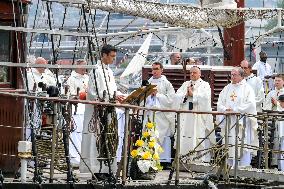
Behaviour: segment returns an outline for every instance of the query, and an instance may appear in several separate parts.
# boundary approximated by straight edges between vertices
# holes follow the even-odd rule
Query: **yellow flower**
[[[150,141],[152,142],[156,142],[155,138],[151,138]]]
[[[154,126],[155,125],[151,122],[148,122],[146,125],[146,126],[148,129],[152,129]]]
[[[156,152],[153,156],[154,161],[155,160],[159,160],[160,158],[158,154]]]
[[[144,153],[143,152],[142,158],[145,160],[147,160],[151,158],[152,156],[150,152],[148,151]]]
[[[149,148],[153,148],[155,146],[155,142],[153,140],[152,142],[148,142],[148,144]]]
[[[159,154],[160,153],[164,152],[163,148],[160,146],[158,149]]]
[[[137,140],[135,144],[136,146],[141,147],[144,145],[144,141],[142,140]]]
[[[146,137],[150,136],[150,133],[146,131],[147,132],[143,132],[143,137],[148,138]]]
[[[131,155],[134,159],[138,154],[138,150],[132,150],[131,153]]]

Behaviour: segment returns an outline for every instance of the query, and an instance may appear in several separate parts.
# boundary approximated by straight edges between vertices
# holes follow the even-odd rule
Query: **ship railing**
[[[275,150],[269,147],[269,132],[273,133],[269,129],[269,123],[275,124],[279,121],[283,121],[283,114],[280,112],[264,112],[258,115],[242,114],[235,112],[219,112],[213,111],[205,112],[182,110],[149,108],[133,105],[132,105],[84,100],[76,100],[53,97],[41,97],[18,93],[19,91],[8,90],[10,91],[0,91],[0,96],[6,96],[25,99],[27,102],[44,101],[53,102],[56,107],[60,107],[60,105],[68,103],[71,104],[91,104],[95,106],[100,106],[120,108],[124,110],[125,121],[123,146],[128,146],[123,148],[122,157],[122,170],[121,168],[122,175],[121,180],[124,185],[129,181],[128,176],[128,166],[130,155],[130,151],[129,140],[132,134],[129,122],[132,112],[143,111],[151,111],[156,113],[174,113],[176,122],[175,126],[176,150],[172,170],[170,173],[168,180],[170,184],[173,175],[175,172],[175,184],[179,184],[180,178],[180,171],[182,168],[192,172],[191,168],[187,168],[189,164],[199,160],[203,156],[209,153],[217,155],[211,159],[212,168],[218,168],[217,174],[223,175],[225,179],[229,180],[230,164],[234,169],[234,177],[237,178],[239,168],[239,158],[242,154],[244,149],[258,151],[259,154],[264,154],[259,157],[260,161],[265,163],[264,169],[269,169],[269,153],[275,154],[273,153],[283,154],[282,150]],[[181,131],[181,118],[184,114],[205,115],[210,115],[214,117],[213,120],[215,120],[213,129],[207,132],[206,137],[198,139],[198,143],[185,154],[180,154],[181,142],[182,137],[189,137],[182,134]],[[262,130],[263,134],[262,140],[264,144],[260,146],[244,143],[244,134],[247,122],[251,118],[260,120],[261,123],[257,129]],[[199,148],[212,135],[217,141],[207,148]],[[221,132],[215,129],[221,129],[224,134],[217,138],[216,132]],[[50,173],[50,180],[54,179],[54,168]],[[59,120],[60,115],[59,113],[54,121]],[[53,167],[52,162],[54,156],[51,160],[51,168]],[[233,155],[229,153],[230,150],[234,152]],[[26,120],[30,120],[34,118],[26,118]],[[241,130],[242,135],[238,135]],[[231,159],[234,163],[230,163]],[[54,148],[53,150],[53,157],[54,155]],[[65,121],[61,121],[62,124]],[[58,123],[54,125],[60,125]]]

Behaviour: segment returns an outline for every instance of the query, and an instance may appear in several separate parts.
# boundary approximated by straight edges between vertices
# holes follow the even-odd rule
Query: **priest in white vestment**
[[[263,109],[266,110],[273,110],[275,111],[277,109],[278,101],[277,102],[278,97],[282,94],[284,94],[284,76],[283,74],[279,74],[275,76],[274,83],[275,89],[269,92],[265,99],[263,106]]]
[[[167,109],[172,109],[173,98],[175,94],[175,91],[171,83],[167,80],[166,76],[162,75],[163,70],[163,66],[160,62],[156,62],[152,64],[152,72],[153,76],[148,80],[150,84],[156,85],[157,90],[150,95],[146,100],[146,107],[154,108]],[[159,141],[164,151],[164,152],[160,154],[160,162],[166,162],[171,163],[171,141],[170,137],[174,135],[174,129],[175,118],[173,112],[155,112],[155,120],[157,130],[159,133]],[[148,111],[147,114],[151,120],[153,116],[153,111]]]
[[[39,86],[38,88],[38,83],[41,82],[47,86],[56,86],[56,78],[51,76],[50,74],[47,74],[48,72],[46,68],[31,68],[27,73],[28,89],[29,91],[40,92],[41,92],[41,88]],[[35,64],[40,64],[44,65],[48,63],[47,62],[44,58],[40,57],[39,57],[35,60]]]
[[[174,101],[175,109],[187,110],[207,112],[212,111],[211,104],[211,89],[209,83],[202,80],[201,77],[201,71],[198,67],[194,66],[190,70],[190,80],[183,83],[181,87],[177,90],[176,95],[176,100]],[[194,149],[199,142],[206,137],[206,136],[213,128],[213,119],[211,114],[196,114],[182,113],[180,116],[180,131],[181,135],[180,144],[180,151],[181,155],[185,155],[189,153],[189,151]],[[196,150],[201,150],[206,149],[210,147],[210,143],[215,139],[214,131]],[[206,162],[210,162],[210,152],[201,158],[201,160]],[[204,151],[200,153],[202,154],[209,151]],[[196,156],[201,154],[195,154]]]
[[[70,161],[73,166],[79,166],[80,160],[79,152],[80,154],[81,152],[81,145],[82,139],[83,125],[85,108],[85,104],[80,103],[76,105],[72,105],[72,116],[75,124],[72,126],[74,126],[73,130],[70,134],[70,138],[69,145]],[[84,68],[76,68],[76,69],[72,71],[70,76],[66,82],[69,90],[68,95],[72,98],[78,99],[79,93],[85,93],[87,90],[88,81],[89,77],[86,73],[86,69]],[[86,61],[84,60],[77,60],[75,64],[76,65],[86,65]]]
[[[52,86],[56,86],[56,81],[54,77],[52,77],[48,74],[46,74],[46,68],[31,68],[27,73],[27,86],[29,91],[32,91],[37,93],[42,91],[43,88],[40,86],[39,88],[38,84],[41,82],[46,85],[46,87]],[[36,128],[40,127],[42,124],[41,110],[39,110],[37,106],[34,106],[33,114],[34,116],[33,121]],[[35,64],[45,65],[47,62],[44,58],[40,57],[39,57],[35,59]],[[26,131],[26,139],[30,141],[30,137],[31,133],[30,128],[27,128]],[[34,102],[34,105],[38,104]]]
[[[284,151],[284,121],[282,120],[276,122],[278,127],[278,132],[279,130],[278,136],[280,140],[280,151]],[[278,101],[279,103],[277,107],[277,111],[282,112],[284,115],[284,95],[280,95],[278,98]],[[284,171],[284,153],[280,153],[282,154],[279,154],[278,169],[281,169],[279,170]]]
[[[117,85],[116,85],[112,70],[109,68],[109,64],[112,64],[116,56],[116,50],[113,46],[109,45],[102,46],[101,55],[101,62],[97,62],[97,67],[90,72],[89,79],[87,94],[87,100],[91,100],[95,101],[99,98],[103,98],[103,92],[106,91],[106,101],[110,100],[109,99],[109,95],[112,99],[114,92],[118,91],[117,90]],[[89,128],[89,124],[92,119],[94,111],[94,106],[87,104],[85,108],[84,124],[83,128],[82,147],[81,149],[84,162],[81,159],[79,168],[81,173],[88,173],[89,171],[85,163],[87,164],[93,173],[99,173],[95,175],[98,176],[109,173],[109,168],[107,163],[98,161],[98,151],[96,143],[98,133],[96,133]],[[111,166],[112,173],[116,173],[117,166],[117,162],[116,157],[112,157]],[[117,95],[116,99],[120,102],[125,98],[121,95]],[[98,179],[104,179],[103,177]]]
[[[255,95],[255,99],[257,112],[262,112],[262,103],[264,102],[265,96],[263,84],[261,79],[253,74],[252,72],[252,68],[253,64],[252,63],[247,61],[248,60],[243,60],[241,63],[241,67],[244,71],[246,83],[250,85],[253,90]]]
[[[244,72],[242,68],[236,67],[231,72],[231,83],[226,86],[221,92],[218,99],[217,106],[217,112],[238,112],[242,114],[250,114],[257,115],[256,107],[255,96],[253,89],[246,82],[244,78]],[[252,117],[246,117],[245,119],[243,118],[239,121],[240,125],[239,139],[238,144],[240,144],[244,139],[244,144],[258,146],[257,123],[256,119]],[[229,134],[229,145],[234,145],[231,147],[229,147],[229,157],[228,164],[232,166],[234,165],[235,157],[235,138],[236,134],[234,125],[236,124],[236,115],[229,116],[231,122]],[[239,166],[250,166],[252,154],[254,151],[244,148],[242,154],[243,154],[240,158]],[[227,120],[224,120],[221,124],[222,132],[224,132]],[[223,120],[226,116],[219,116],[219,121]],[[246,120],[246,126],[244,129],[244,123]],[[241,135],[245,132],[245,136]],[[239,152],[239,157],[241,154]]]
[[[271,90],[273,89],[273,80],[269,77],[273,75],[271,66],[267,62],[267,54],[263,51],[262,50],[259,54],[260,56],[260,60],[254,64],[252,68],[253,70],[257,70],[257,76],[260,77],[263,82],[263,85],[265,90],[265,94],[266,94]]]

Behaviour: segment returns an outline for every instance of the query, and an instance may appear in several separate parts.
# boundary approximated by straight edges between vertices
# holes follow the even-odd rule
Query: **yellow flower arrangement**
[[[150,133],[146,131],[147,132],[143,132],[142,136],[146,138],[150,136]]]
[[[150,152],[148,151],[147,151],[143,153],[142,157],[144,160],[148,160],[152,158],[152,156]]]
[[[137,140],[135,144],[136,146],[141,147],[144,145],[144,141],[142,140]]]
[[[140,139],[135,142],[135,149],[131,151],[131,154],[132,158],[136,159],[139,169],[144,173],[155,170],[153,171],[161,170],[160,161],[160,155],[163,151],[162,147],[159,144],[157,139],[158,135],[158,134],[155,127],[155,123],[149,120],[145,125],[144,130]]]
[[[133,158],[137,157],[138,153],[139,153],[138,150],[133,150],[131,151],[131,155]]]
[[[154,127],[154,123],[152,122],[148,122],[146,125],[146,126],[148,129],[152,129]]]
[[[148,142],[148,144],[149,148],[153,148],[155,146],[155,142]]]
[[[160,159],[159,154],[155,153],[153,156],[154,161],[155,160],[159,160]]]

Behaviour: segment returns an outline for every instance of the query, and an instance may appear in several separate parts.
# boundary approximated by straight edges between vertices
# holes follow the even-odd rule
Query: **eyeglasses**
[[[240,74],[231,74],[231,76],[235,77],[240,76]]]
[[[160,70],[160,68],[152,68],[152,70]]]
[[[240,67],[243,69],[248,69],[250,67]]]

